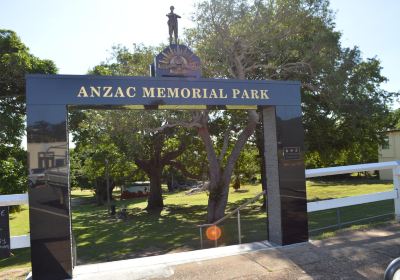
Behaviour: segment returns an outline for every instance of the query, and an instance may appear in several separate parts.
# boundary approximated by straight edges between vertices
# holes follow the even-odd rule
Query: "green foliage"
[[[57,70],[53,62],[49,60],[42,60],[29,53],[29,49],[23,44],[15,32],[8,30],[0,29],[0,123],[2,124],[0,128],[0,143],[5,144],[5,143],[17,146],[19,146],[24,130],[25,98],[25,75],[33,73],[55,73]]]
[[[25,192],[27,188],[27,172],[26,161],[27,153],[20,148],[22,136],[24,135],[25,127],[24,123],[25,117],[25,75],[34,73],[49,74],[56,73],[57,70],[54,63],[49,60],[42,60],[29,53],[29,49],[23,44],[15,32],[8,30],[0,29],[0,131],[0,193],[16,193]]]
[[[108,149],[114,150],[124,161],[130,163],[130,168],[129,176],[125,174],[123,178],[130,177],[130,182],[145,175],[150,179],[151,189],[149,200],[149,208],[153,208],[150,204],[156,201],[155,205],[162,207],[161,184],[160,178],[165,166],[172,165],[177,168],[183,166],[185,176],[196,170],[197,167],[186,169],[186,164],[177,163],[177,157],[194,158],[200,156],[200,154],[183,155],[185,149],[192,144],[193,131],[188,131],[178,126],[168,127],[167,123],[172,123],[189,118],[190,114],[186,112],[172,111],[148,111],[122,110],[104,111],[98,110],[94,111],[75,111],[70,114],[70,127],[73,132],[74,140],[78,142],[79,148],[87,154],[92,146],[99,153],[99,157],[90,156],[72,168],[82,173],[88,172],[93,175],[88,177],[97,177],[96,172],[101,172],[100,161],[104,161],[104,152]],[[93,68],[89,74],[106,75],[125,75],[144,76],[149,73],[149,66],[153,61],[158,49],[141,45],[133,45],[133,50],[120,46],[113,47],[112,55],[108,60]],[[91,143],[87,145],[81,144],[101,136],[102,145]],[[171,174],[177,172],[169,168],[167,173]],[[122,174],[116,174],[114,179],[121,178]],[[118,170],[122,170],[123,166],[118,165]],[[84,165],[91,166],[86,169]],[[85,174],[82,178],[89,176]]]
[[[83,119],[79,122],[72,120],[71,129],[73,133],[73,139],[77,144],[75,148],[71,153],[71,181],[73,187],[93,189],[95,181],[100,178],[104,178],[106,171],[106,165],[105,160],[108,160],[109,166],[109,173],[114,182],[119,184],[123,184],[125,180],[129,180],[133,179],[135,173],[136,167],[118,148],[113,142],[105,129],[104,124],[105,120],[100,111],[89,110],[87,111],[75,111],[71,112],[71,116],[77,117],[78,116]]]
[[[242,181],[248,183],[257,181],[256,177],[257,178],[261,172],[260,168],[259,159],[259,152],[256,146],[252,142],[248,142],[243,149],[236,163],[235,167],[234,174],[239,175]]]
[[[125,76],[149,76],[149,65],[153,62],[155,55],[162,49],[148,46],[133,44],[132,50],[129,49],[120,45],[114,46],[112,48],[112,53],[110,58],[106,62],[102,62],[101,64],[94,67],[88,74],[101,75],[107,75],[112,76],[116,75]]]
[[[398,110],[394,110],[391,114],[391,116],[393,123],[393,127],[396,129],[400,129],[400,109],[396,109]]]
[[[26,164],[27,154],[24,150],[18,147],[12,147],[0,144],[0,194],[7,194],[22,193],[27,191],[27,168]]]
[[[295,0],[257,1],[212,0],[199,3],[194,18],[196,27],[187,31],[187,40],[203,60],[203,74],[208,77],[230,77],[252,79],[300,80],[302,85],[303,117],[308,168],[376,161],[378,145],[382,140],[383,132],[392,126],[389,108],[394,99],[399,94],[381,90],[380,85],[387,80],[380,74],[381,68],[379,60],[375,58],[363,60],[359,48],[342,48],[340,42],[341,34],[335,30],[334,16],[330,9],[328,0]]]

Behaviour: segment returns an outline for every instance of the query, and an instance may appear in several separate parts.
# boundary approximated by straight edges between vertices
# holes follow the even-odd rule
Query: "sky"
[[[192,26],[191,15],[194,10],[194,1],[186,0],[136,0],[32,0],[0,0],[0,28],[14,30],[35,56],[53,60],[59,69],[59,74],[86,74],[89,69],[110,57],[110,50],[113,45],[121,44],[128,47],[135,43],[142,43],[146,45],[155,45],[168,42],[167,14],[171,5],[175,5],[175,12],[183,18],[179,22],[179,32],[182,33],[184,27],[188,28]],[[390,80],[381,87],[389,91],[400,91],[400,77],[398,69],[400,62],[400,38],[399,34],[400,24],[400,0],[331,0],[331,7],[336,13],[336,29],[342,32],[342,45],[346,47],[359,46],[364,58],[377,57],[381,62],[383,75]]]

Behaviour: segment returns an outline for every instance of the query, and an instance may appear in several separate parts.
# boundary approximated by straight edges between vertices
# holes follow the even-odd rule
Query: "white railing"
[[[312,212],[332,209],[336,209],[338,224],[336,225],[313,230],[311,231],[317,231],[322,229],[329,228],[336,226],[340,226],[344,224],[350,224],[358,221],[362,221],[368,219],[392,215],[392,213],[382,215],[358,220],[345,223],[341,223],[340,212],[341,207],[351,206],[374,202],[393,199],[395,207],[394,215],[396,220],[400,222],[400,161],[392,161],[390,162],[373,163],[354,165],[306,170],[306,178],[320,177],[325,176],[358,172],[392,169],[393,173],[393,190],[389,191],[341,198],[324,200],[307,203],[307,211]]]
[[[333,209],[338,209],[342,207],[350,206],[385,200],[394,199],[395,205],[395,214],[396,220],[400,221],[400,161],[393,161],[389,162],[373,163],[355,165],[305,170],[306,178],[310,178],[349,173],[380,170],[392,169],[393,173],[393,190],[389,191],[348,197],[311,202],[307,203],[307,211],[312,212]],[[28,204],[28,193],[23,194],[0,195],[0,206],[7,206]],[[21,236],[11,236],[11,249],[30,247],[30,235],[23,235]]]
[[[26,193],[24,194],[16,194],[4,195],[0,195],[0,206],[8,206],[19,205],[28,204],[28,194]],[[30,235],[23,235],[19,236],[11,236],[10,239],[10,245],[11,249],[16,249],[30,247]]]
[[[0,206],[8,206],[19,205],[28,204],[28,194],[26,193],[22,194],[14,194],[4,195],[0,195]]]
[[[389,162],[373,163],[354,165],[314,169],[305,170],[306,178],[320,177],[332,175],[345,174],[357,172],[372,171],[379,170],[392,169],[393,173],[393,185],[394,187],[392,191],[382,192],[364,195],[354,196],[342,198],[325,200],[307,203],[307,208],[308,212],[318,211],[360,204],[384,200],[393,199],[398,203],[399,197],[399,191],[400,187],[399,183],[400,169],[400,161],[393,161]],[[400,215],[400,208],[396,206],[396,215]]]

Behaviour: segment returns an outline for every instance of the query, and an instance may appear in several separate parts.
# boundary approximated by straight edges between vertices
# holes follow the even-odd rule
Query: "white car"
[[[28,185],[31,189],[32,188],[38,185],[46,183],[45,182],[45,169],[43,168],[35,168],[30,170],[30,174],[28,176]]]

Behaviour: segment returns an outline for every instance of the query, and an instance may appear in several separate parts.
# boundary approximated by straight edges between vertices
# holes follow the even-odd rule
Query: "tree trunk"
[[[230,180],[234,169],[235,164],[239,156],[241,151],[249,137],[253,134],[259,119],[256,110],[248,110],[248,121],[246,126],[239,135],[237,140],[227,160],[225,167],[221,167],[221,162],[219,162],[214,149],[212,140],[207,126],[208,118],[207,112],[204,112],[202,120],[202,127],[198,129],[198,134],[201,138],[205,146],[207,157],[209,164],[209,173],[210,177],[208,209],[207,222],[211,223],[223,217],[225,212],[225,208],[227,204]]]
[[[163,202],[161,184],[162,166],[153,166],[148,175],[150,179],[150,192],[148,198],[148,204],[146,209],[149,210],[162,210],[164,206]]]
[[[107,182],[105,179],[101,178],[100,178],[95,181],[95,194],[97,205],[104,205],[106,202],[107,204]],[[112,195],[113,189],[115,188],[115,184],[111,178],[110,181],[110,190],[109,188],[110,196],[110,201],[113,200]]]
[[[222,218],[225,214],[225,210],[227,203],[228,199],[229,187],[226,186],[225,182],[221,181],[218,184],[217,188],[210,190],[210,194],[209,195],[207,211],[208,211],[207,216],[207,221],[208,223],[212,223]]]
[[[260,121],[256,129],[256,144],[259,154],[260,167],[261,179],[262,190],[265,191],[267,188],[266,167],[265,163],[264,148],[264,135],[263,126],[262,119],[263,121],[262,115],[262,111],[259,113],[261,114]],[[263,195],[263,202],[262,209],[266,209],[267,203],[266,195]]]

